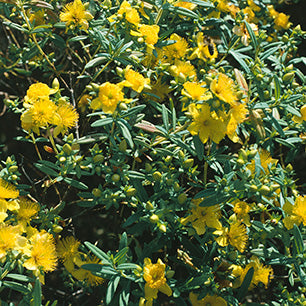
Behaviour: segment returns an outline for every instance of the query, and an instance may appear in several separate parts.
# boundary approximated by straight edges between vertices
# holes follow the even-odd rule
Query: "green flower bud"
[[[177,192],[180,190],[180,186],[178,182],[174,182],[173,187],[174,191]]]
[[[104,156],[100,154],[96,155],[93,157],[93,162],[96,163],[103,162],[104,158]]]
[[[94,188],[92,191],[92,194],[96,197],[100,197],[102,195],[102,191],[98,188]]]
[[[62,226],[58,225],[54,225],[53,227],[53,231],[54,233],[58,233],[62,232],[63,228]]]
[[[63,152],[68,155],[70,155],[72,151],[71,147],[67,142],[62,148]]]
[[[253,192],[257,192],[258,188],[256,185],[252,184],[249,188],[250,191]]]
[[[146,204],[145,208],[148,210],[151,210],[155,207],[153,205],[149,200]]]
[[[243,159],[240,158],[236,160],[237,165],[241,167],[242,166],[246,163],[245,162]]]
[[[135,188],[131,187],[127,189],[126,194],[126,195],[130,197],[136,195],[137,191]]]
[[[119,150],[122,152],[126,152],[127,148],[127,143],[125,139],[124,139],[120,142],[119,146]]]
[[[292,81],[294,77],[295,73],[296,72],[292,71],[287,73],[282,77],[282,79],[285,83],[289,83],[292,82]]]
[[[155,171],[153,174],[153,180],[157,182],[159,182],[161,180],[162,176],[162,175],[159,171]]]
[[[151,215],[149,219],[151,223],[156,223],[160,220],[159,219],[158,215],[154,214],[152,215]]]
[[[112,181],[115,182],[119,182],[120,180],[120,175],[118,174],[113,174],[111,178]]]
[[[174,180],[172,179],[168,179],[167,178],[166,183],[168,186],[172,186],[174,182]]]
[[[264,195],[268,195],[271,191],[271,190],[268,186],[264,185],[260,187],[258,191],[260,192],[260,194]]]
[[[167,231],[166,225],[162,224],[159,225],[159,229],[162,233],[166,233]]]
[[[63,163],[66,161],[66,157],[62,156],[59,158],[59,160],[62,164]]]
[[[152,171],[152,167],[151,164],[147,163],[145,163],[145,171],[147,172],[151,172]]]
[[[182,166],[183,166],[184,169],[188,169],[192,167],[194,163],[194,159],[192,158],[190,158],[184,161]]]
[[[177,199],[179,204],[182,205],[185,203],[186,203],[187,199],[187,195],[185,193],[181,193],[178,197]]]
[[[18,171],[18,166],[14,165],[12,167],[11,165],[8,169],[8,170],[10,173],[14,173],[14,172]]]

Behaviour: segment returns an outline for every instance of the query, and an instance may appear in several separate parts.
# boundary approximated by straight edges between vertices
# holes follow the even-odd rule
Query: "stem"
[[[208,148],[205,160],[204,167],[204,173],[203,177],[204,185],[208,184],[207,183],[208,166],[208,164],[207,160],[210,154],[211,150],[212,143],[210,138],[209,142],[208,147]]]
[[[57,155],[59,153],[56,147],[56,145],[54,141],[54,139],[51,132],[49,130],[48,132],[48,136],[54,150]]]
[[[35,149],[40,160],[42,160],[42,158],[36,143],[35,137],[34,137],[33,133],[30,133],[30,136],[32,139]]]

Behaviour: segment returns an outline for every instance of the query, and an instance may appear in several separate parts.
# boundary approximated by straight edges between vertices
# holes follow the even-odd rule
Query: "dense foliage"
[[[306,305],[305,289],[306,285],[306,199],[303,179],[298,175],[303,166],[299,161],[305,156],[306,130],[305,57],[299,56],[298,46],[306,34],[299,26],[293,26],[288,15],[280,11],[276,0],[200,0],[178,1],[172,0],[124,1],[112,0],[64,3],[56,0],[0,0],[1,39],[0,54],[1,93],[5,104],[2,115],[18,117],[17,123],[13,120],[9,128],[17,131],[18,148],[11,151],[4,142],[0,175],[0,305]]]

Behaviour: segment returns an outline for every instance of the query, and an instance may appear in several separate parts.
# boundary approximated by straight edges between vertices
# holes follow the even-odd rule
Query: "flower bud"
[[[178,182],[174,182],[173,187],[174,191],[177,192],[180,190],[180,186]]]
[[[253,192],[257,192],[258,188],[256,185],[252,184],[249,188],[250,191]]]
[[[120,148],[118,149],[122,152],[126,152],[127,148],[127,143],[125,139],[123,139],[120,143],[118,148]]]
[[[56,233],[60,233],[63,229],[63,227],[59,225],[54,225],[53,228],[53,232]]]
[[[192,167],[194,163],[194,159],[190,158],[184,161],[182,166],[183,166],[184,169],[188,169]]]
[[[12,167],[11,165],[8,169],[8,170],[10,173],[14,173],[14,172],[18,171],[18,166],[14,165]]]
[[[136,195],[137,191],[135,188],[131,187],[127,189],[129,190],[126,191],[126,195],[130,197]]]
[[[154,214],[152,215],[151,215],[149,219],[151,223],[156,223],[160,220],[159,219],[158,215]]]
[[[115,183],[120,181],[120,175],[118,174],[113,174],[111,178],[112,181],[115,182]]]
[[[72,151],[71,147],[67,142],[62,148],[63,152],[68,155],[70,155]]]
[[[159,230],[163,233],[166,233],[167,231],[167,229],[165,225],[164,224],[160,224],[159,226]]]
[[[66,161],[66,157],[62,156],[59,158],[59,160],[62,164],[63,163]]]
[[[92,194],[96,197],[100,197],[102,195],[102,191],[98,188],[94,188],[92,191]]]
[[[264,195],[268,195],[271,191],[271,190],[268,186],[264,185],[260,187],[258,191],[260,192],[260,194]]]
[[[147,163],[145,163],[145,171],[147,172],[151,172],[152,168],[151,164]]]
[[[161,180],[162,176],[162,175],[159,171],[155,171],[153,174],[153,180],[157,182],[159,182]]]
[[[96,163],[103,162],[104,158],[104,156],[100,154],[96,155],[93,157],[93,162]]]
[[[55,77],[52,83],[52,88],[58,90],[59,88],[59,80],[56,78]]]
[[[181,193],[178,197],[177,199],[179,204],[182,205],[185,203],[186,203],[187,199],[187,195],[185,193]]]
[[[289,83],[292,82],[292,81],[294,77],[295,73],[296,72],[292,71],[287,73],[282,77],[282,79],[285,83]]]
[[[145,207],[147,210],[151,210],[155,207],[153,205],[150,201],[148,201],[145,206]]]

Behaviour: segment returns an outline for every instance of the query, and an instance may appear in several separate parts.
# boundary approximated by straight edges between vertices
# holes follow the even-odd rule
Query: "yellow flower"
[[[193,10],[196,6],[195,4],[190,2],[184,1],[178,1],[173,4],[173,5],[177,7],[181,7],[191,10]]]
[[[234,142],[238,142],[240,140],[239,139],[236,133],[236,130],[239,124],[244,121],[248,112],[248,111],[245,105],[241,103],[234,103],[231,108],[228,114],[229,114],[230,117],[229,121],[227,125],[227,134],[230,139]]]
[[[252,21],[256,22],[257,21],[255,17],[255,13],[253,11],[250,7],[247,7],[242,10],[242,11],[245,16],[245,20],[249,23],[253,22]]]
[[[46,84],[40,82],[33,84],[32,84],[27,91],[26,95],[24,98],[26,103],[30,103],[31,104],[41,99],[43,99],[48,98],[53,91],[46,85]]]
[[[1,223],[5,220],[8,215],[6,212],[7,210],[7,201],[2,199],[0,199],[0,223]]]
[[[258,12],[262,9],[261,8],[255,4],[253,0],[247,0],[247,2],[250,7],[253,11]]]
[[[137,10],[133,8],[132,7],[130,3],[126,1],[123,1],[117,13],[118,14],[113,15],[107,19],[111,22],[112,22],[114,21],[114,17],[124,16],[127,21],[132,24],[137,25],[140,23],[140,17]]]
[[[164,52],[164,53],[167,57],[169,61],[173,61],[176,59],[181,59],[186,55],[188,47],[188,44],[186,40],[175,33],[170,36],[169,40],[172,40],[176,41],[175,43],[167,46],[163,48]]]
[[[131,29],[131,35],[135,36],[139,36],[143,37],[145,42],[150,49],[154,49],[154,45],[157,43],[158,39],[158,35],[160,28],[158,25],[152,25],[140,24],[138,27],[138,31],[132,31]]]
[[[196,294],[190,291],[189,298],[192,305],[193,306],[226,306],[227,304],[227,302],[221,297],[217,295],[211,295],[207,294],[205,297],[200,300],[198,300],[198,298],[199,294]]]
[[[87,30],[89,25],[88,21],[94,18],[93,17],[88,11],[87,12],[81,0],[74,0],[74,2],[72,3],[67,4],[64,8],[64,13],[63,11],[60,15],[60,19],[61,21],[66,23],[66,26],[76,27],[80,26],[79,27],[84,30]]]
[[[226,125],[223,118],[217,116],[216,112],[210,112],[210,106],[206,104],[202,104],[198,110],[195,104],[191,104],[189,107],[189,111],[193,117],[193,121],[188,128],[188,131],[193,135],[198,135],[202,142],[205,143],[210,139],[216,143],[218,143],[225,137],[226,129]]]
[[[288,201],[284,204],[283,209],[289,216],[286,216],[283,220],[283,222],[285,226],[288,230],[292,229],[295,223],[298,227],[302,222],[305,227],[306,225],[306,196],[298,196],[295,201],[294,205],[290,204]]]
[[[237,219],[244,223],[248,226],[250,226],[250,218],[249,214],[248,214],[251,209],[251,206],[247,203],[244,201],[240,201],[238,200],[233,203],[234,205],[233,210],[236,215],[237,215]]]
[[[15,186],[1,178],[0,179],[0,199],[4,199],[11,198],[13,199],[18,197],[19,196],[19,192]]]
[[[243,45],[248,46],[249,44],[249,40],[250,36],[245,24],[246,23],[242,23],[238,26],[239,25],[234,26],[233,30],[232,30],[235,35],[240,36],[241,36],[241,41]],[[258,29],[257,25],[253,23],[249,23],[249,24],[253,31],[255,35],[258,35]]]
[[[0,227],[0,259],[6,256],[7,252],[16,249],[18,245],[18,238],[21,234],[19,226],[15,226],[7,225],[1,222]]]
[[[91,98],[92,97],[88,94],[85,94],[79,99],[78,104],[78,108],[80,109],[81,113],[84,113],[86,111],[86,107],[89,105]]]
[[[197,49],[196,47],[190,57],[191,60],[197,58],[204,60],[204,61],[213,59],[217,58],[218,54],[218,52],[215,44],[210,38],[204,37],[203,33],[199,32],[196,37],[197,39]]]
[[[212,96],[210,92],[205,88],[203,87],[205,83],[199,82],[201,83],[194,82],[190,82],[190,81],[183,84],[183,88],[181,92],[181,94],[186,96],[194,100],[203,101],[205,101],[211,98],[212,98]]]
[[[105,113],[108,113],[113,114],[116,109],[119,102],[124,101],[124,95],[119,85],[113,84],[109,82],[107,82],[99,86],[99,92],[98,97],[91,102],[90,107],[95,110],[100,109]]]
[[[170,68],[170,72],[173,76],[178,77],[182,77],[183,79],[187,79],[196,80],[197,76],[195,67],[188,61],[185,61],[175,60],[174,65],[173,64]]]
[[[22,127],[23,128],[28,131],[33,131],[37,134],[40,134],[39,129],[40,128],[46,128],[53,120],[56,109],[57,108],[54,102],[53,102],[47,98],[41,98],[41,99],[32,104],[32,106],[25,112],[21,115],[21,119]]]
[[[269,266],[265,266],[261,264],[259,260],[256,256],[252,256],[250,264],[249,262],[244,269],[236,269],[235,273],[238,278],[236,282],[234,283],[234,287],[239,287],[242,283],[246,275],[250,268],[254,268],[254,272],[252,280],[249,289],[251,290],[260,283],[263,283],[267,289],[267,287],[269,282],[272,277],[273,271],[273,269]]]
[[[235,106],[237,99],[236,91],[234,87],[235,85],[232,79],[230,78],[226,75],[222,73],[219,73],[216,77],[211,83],[210,85],[210,89],[216,96],[216,97],[225,102],[233,106]]]
[[[83,261],[79,255],[79,260],[75,260],[73,264],[72,263],[72,268],[68,268],[67,270],[71,273],[72,276],[81,281],[85,281],[88,285],[93,286],[97,286],[104,282],[104,279],[91,273],[89,270],[83,269],[81,267],[82,265],[89,264],[99,264],[101,263],[99,258],[95,257],[91,258],[89,258],[86,254],[82,253],[84,255],[85,259]],[[67,269],[67,263],[72,260],[69,260],[65,262],[65,266]]]
[[[56,247],[57,253],[60,258],[65,262],[65,261],[70,260],[74,258],[79,255],[78,249],[81,243],[72,236],[71,236],[64,238],[57,242]]]
[[[290,16],[287,15],[283,13],[278,13],[275,19],[274,18],[275,26],[275,27],[277,30],[286,29],[284,30],[289,29],[292,23],[290,22],[289,21]]]
[[[306,121],[306,104],[305,104],[301,107],[300,111],[301,115],[301,117],[299,117],[295,115],[292,118],[293,121],[297,123],[303,123],[301,122]]]
[[[77,124],[79,116],[77,112],[71,104],[66,102],[62,102],[64,103],[59,103],[55,112],[52,123],[56,126],[53,132],[53,133],[56,138],[60,132],[63,136],[68,130],[68,129],[73,127]]]
[[[35,217],[40,210],[40,205],[37,203],[27,198],[23,197],[21,197],[18,202],[19,204],[19,208],[16,213],[17,213],[17,217],[18,221],[23,225],[24,229],[26,225],[29,224],[32,218]]]
[[[215,205],[207,207],[202,207],[201,208],[200,203],[204,200],[200,198],[201,199],[193,199],[192,202],[193,205],[191,209],[191,215],[187,216],[187,217],[182,219],[181,222],[184,226],[185,225],[190,221],[192,225],[196,231],[198,235],[203,235],[206,231],[206,227],[208,227],[218,229],[222,228],[222,224],[219,220],[221,217],[220,207],[219,205]]]
[[[269,166],[272,166],[277,164],[278,160],[272,158],[269,152],[263,149],[259,149],[258,153],[259,153],[260,162],[263,169],[266,174],[269,172]],[[254,175],[255,171],[255,160],[253,160],[252,159],[251,164],[247,165],[247,167]]]
[[[246,232],[246,227],[239,222],[236,222],[230,225],[230,229],[226,228],[223,228],[214,232],[215,235],[219,235],[219,237],[215,238],[216,242],[221,246],[224,247],[228,245],[229,244],[236,248],[239,252],[243,253],[245,249],[247,241],[248,241],[248,236]]]
[[[165,264],[159,258],[156,264],[152,264],[151,260],[149,258],[145,258],[144,261],[145,267],[144,265],[143,272],[144,272],[143,277],[146,282],[145,287],[145,299],[150,303],[153,299],[157,299],[158,290],[165,294],[169,296],[171,296],[172,292],[171,288],[169,286],[166,282],[165,271]]]
[[[42,282],[43,280],[43,275],[41,271],[47,272],[55,270],[57,263],[57,258],[54,239],[52,235],[44,231],[42,231],[35,234],[30,238],[31,246],[28,256],[31,257],[25,261],[23,265],[27,269],[33,271],[34,275],[39,277]]]
[[[150,82],[151,81],[147,78],[144,78],[141,74],[133,70],[128,66],[124,71],[125,79],[125,81],[121,82],[119,85],[121,86],[130,87],[135,91],[139,93],[143,90],[146,85],[147,88]]]
[[[150,93],[154,95],[147,95],[146,93],[147,98],[148,98],[155,101],[159,103],[161,103],[165,98],[171,91],[171,90],[168,85],[162,82],[162,78],[161,77],[157,79],[157,81],[152,84],[151,83],[151,88],[147,90],[147,93]]]

